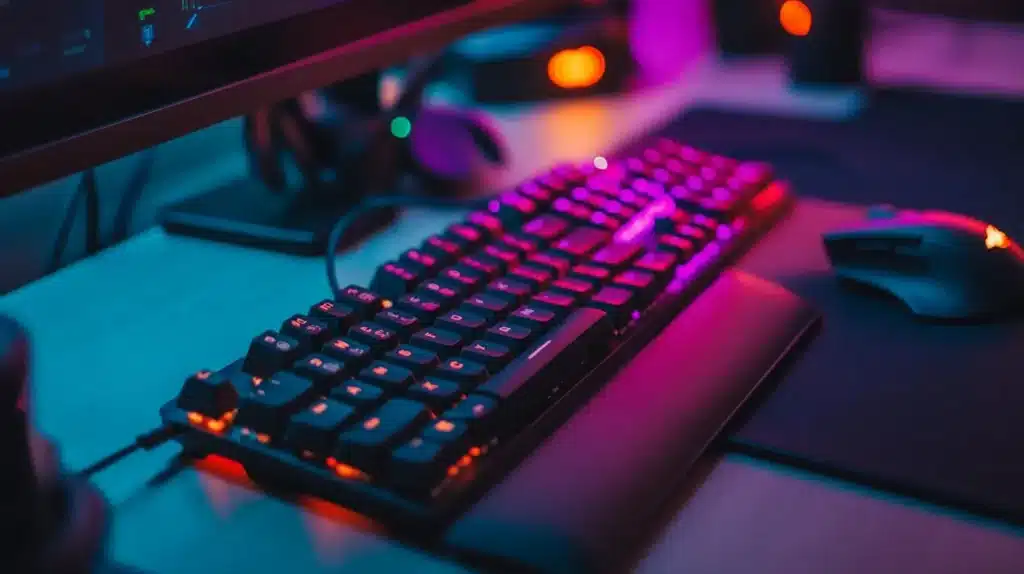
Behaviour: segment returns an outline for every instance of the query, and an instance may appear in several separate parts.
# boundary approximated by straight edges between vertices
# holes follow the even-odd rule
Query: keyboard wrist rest
[[[819,315],[796,295],[775,284],[738,271],[727,272],[680,314],[585,406],[496,487],[454,523],[445,536],[445,543],[455,554],[486,568],[565,574],[603,572],[621,565],[629,538],[656,513],[724,425],[787,353],[816,325]]]

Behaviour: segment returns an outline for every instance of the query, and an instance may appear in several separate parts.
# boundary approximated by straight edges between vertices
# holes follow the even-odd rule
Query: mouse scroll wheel
[[[898,215],[898,211],[893,205],[877,205],[869,208],[867,214],[868,219],[874,220],[891,219]]]

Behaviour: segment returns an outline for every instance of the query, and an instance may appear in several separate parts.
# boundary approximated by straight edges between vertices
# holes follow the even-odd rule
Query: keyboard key
[[[389,481],[398,489],[404,492],[428,497],[430,492],[450,473],[449,469],[464,453],[455,445],[427,441],[420,437],[416,437],[396,449],[391,456],[388,466]]]
[[[468,425],[463,421],[452,421],[440,418],[429,423],[420,436],[427,441],[437,443],[459,445],[464,449],[467,445],[467,437]]]
[[[465,389],[470,389],[488,378],[488,373],[484,365],[460,357],[444,360],[435,372],[437,377],[445,380],[449,380],[457,383]]]
[[[534,181],[530,181],[522,184],[517,188],[517,192],[521,195],[530,199],[540,206],[547,206],[553,200],[554,196],[552,190]]]
[[[472,296],[464,302],[460,308],[461,311],[482,317],[485,320],[490,323],[500,319],[513,309],[513,305],[506,300],[487,293]]]
[[[355,380],[351,380],[336,388],[329,394],[330,398],[340,401],[353,406],[361,412],[375,407],[383,401],[385,396],[383,389],[361,381]]]
[[[411,386],[406,393],[409,397],[425,403],[436,411],[442,411],[452,406],[461,396],[463,391],[459,384],[454,382],[435,377],[428,377],[422,381]]]
[[[535,332],[526,326],[509,323],[499,323],[489,329],[485,335],[485,340],[492,341],[497,343],[510,349],[514,352],[518,352],[537,336]]]
[[[440,278],[461,285],[461,293],[471,293],[480,289],[485,284],[485,279],[483,274],[467,266],[461,264],[447,268],[441,272]]]
[[[646,305],[655,294],[657,286],[654,275],[648,272],[630,269],[617,276],[613,281],[613,285],[627,288],[635,292],[640,305]]]
[[[571,271],[570,277],[580,280],[588,282],[595,287],[599,287],[603,283],[607,281],[612,275],[608,269],[592,265],[584,264],[575,266]]]
[[[612,243],[598,251],[591,259],[591,263],[614,270],[620,270],[629,266],[642,250],[642,245],[631,243]]]
[[[483,251],[483,254],[502,262],[506,269],[515,266],[520,261],[520,252],[508,246],[499,244],[486,245]]]
[[[330,331],[326,323],[317,319],[302,315],[294,315],[283,323],[280,330],[281,334],[292,338],[298,341],[300,346],[304,349],[311,350],[319,349],[330,337]]]
[[[659,248],[674,253],[682,259],[686,259],[693,255],[696,251],[695,244],[688,239],[671,234],[663,234],[658,237],[658,242]]]
[[[470,214],[467,218],[468,222],[482,231],[490,238],[494,238],[502,233],[503,228],[500,220],[492,214],[485,211],[478,211]]]
[[[286,369],[302,356],[304,351],[297,340],[277,333],[273,331],[267,331],[252,340],[241,370],[253,375],[266,376]]]
[[[504,278],[492,282],[488,285],[486,293],[491,296],[503,299],[514,305],[519,305],[529,297],[532,293],[532,289],[529,284],[518,280]]]
[[[541,247],[541,242],[536,238],[527,235],[513,234],[506,234],[501,239],[503,244],[519,252],[525,256],[535,252]]]
[[[489,373],[496,373],[506,364],[513,359],[512,351],[506,346],[492,341],[482,340],[478,340],[463,348],[462,353],[462,357],[471,361],[484,365]]]
[[[398,336],[396,332],[376,323],[368,322],[364,322],[351,328],[349,332],[349,337],[364,344],[368,345],[375,354],[395,347],[398,343]]]
[[[524,264],[513,269],[509,276],[512,279],[531,285],[531,290],[536,291],[544,289],[548,286],[554,277],[553,273],[546,268],[535,265]]]
[[[312,382],[317,391],[325,394],[351,376],[351,372],[342,361],[322,354],[313,354],[297,362],[292,369],[298,375]]]
[[[331,300],[324,300],[310,308],[309,315],[327,324],[331,332],[336,334],[345,332],[359,321],[359,316],[353,308],[344,305],[338,304]]]
[[[573,277],[567,277],[558,280],[553,283],[551,287],[553,291],[569,294],[575,297],[577,301],[583,300],[591,295],[595,292],[595,288],[591,282]]]
[[[238,401],[238,393],[236,388],[229,379],[218,373],[207,370],[202,370],[189,377],[178,396],[176,403],[180,409],[216,419],[220,419],[223,415],[235,409]]]
[[[576,302],[576,297],[555,291],[545,291],[532,298],[530,302],[531,306],[549,310],[556,314],[556,318],[561,318],[566,316],[573,308]]]
[[[549,243],[562,236],[570,227],[569,222],[563,218],[553,215],[548,214],[539,217],[532,220],[521,228],[523,233],[531,235],[538,238],[546,243]]]
[[[411,371],[417,377],[421,376],[435,367],[439,364],[439,358],[434,352],[416,347],[411,345],[401,345],[396,349],[389,352],[385,357],[388,362],[405,367]]]
[[[457,310],[448,313],[439,318],[435,324],[437,328],[457,333],[465,340],[472,340],[479,336],[487,327],[487,322],[485,318],[475,314]]]
[[[413,269],[427,276],[434,276],[443,267],[442,263],[434,256],[417,249],[409,249],[401,257],[401,261],[403,265]]]
[[[593,209],[581,203],[572,201],[564,197],[555,200],[553,204],[553,208],[555,212],[559,213],[568,218],[574,220],[578,223],[586,223],[590,220],[594,213]]]
[[[462,338],[456,333],[432,327],[416,333],[409,342],[414,346],[433,351],[440,357],[447,357],[456,354],[462,346],[463,342]]]
[[[420,285],[419,292],[429,298],[439,303],[443,309],[448,309],[457,305],[461,300],[463,293],[463,287],[446,279],[438,279],[436,280],[429,280]]]
[[[257,433],[269,435],[271,440],[280,439],[291,416],[309,404],[316,397],[316,392],[311,382],[292,373],[283,372],[264,379],[255,379],[252,389],[240,397],[238,413],[235,420],[237,426],[248,428]]]
[[[324,399],[317,401],[291,418],[284,439],[285,445],[304,458],[322,457],[329,453],[333,447],[342,428],[356,420],[356,408],[331,399]]]
[[[397,298],[410,291],[427,275],[423,272],[398,262],[388,262],[378,268],[370,285],[373,291],[387,298]]]
[[[366,318],[371,317],[381,310],[383,306],[382,299],[379,295],[361,287],[355,285],[351,285],[343,289],[338,299],[338,302],[350,307],[356,311],[361,317]]]
[[[443,265],[450,265],[463,255],[463,250],[458,244],[446,238],[437,235],[426,238],[422,246],[422,251],[434,257]]]
[[[421,425],[430,419],[430,412],[423,403],[405,399],[391,399],[351,429],[341,434],[334,457],[341,461],[348,462],[365,471],[373,473],[382,470],[382,463],[386,462],[390,448],[408,440]]]
[[[556,322],[557,318],[555,313],[549,310],[532,305],[527,305],[521,307],[511,314],[508,319],[509,323],[521,325],[528,328],[534,332],[542,332],[552,327]]]
[[[489,211],[497,217],[505,228],[515,228],[520,226],[526,221],[534,216],[538,210],[537,204],[532,200],[514,192],[509,192],[503,194],[498,198],[490,202],[488,206]]]
[[[696,249],[702,249],[712,238],[711,233],[692,224],[687,224],[678,227],[673,235],[689,240],[694,245]]]
[[[487,255],[481,254],[468,256],[459,261],[464,266],[472,269],[483,275],[488,281],[492,280],[504,272],[505,266],[501,261]]]
[[[631,313],[638,308],[633,291],[619,287],[605,287],[592,298],[589,306],[606,312],[616,328],[624,326],[629,322]]]
[[[444,235],[448,239],[459,244],[464,252],[471,251],[483,243],[486,238],[483,232],[478,227],[457,223],[449,226]]]
[[[553,273],[555,277],[562,277],[568,272],[572,265],[572,261],[562,256],[557,253],[541,253],[535,254],[529,257],[528,261],[532,266],[541,267],[546,269]]]
[[[375,385],[387,391],[399,391],[403,390],[414,382],[414,378],[413,374],[409,369],[382,361],[376,361],[359,372],[359,380]]]
[[[475,427],[480,430],[487,430],[498,404],[497,399],[484,395],[471,393],[451,409],[443,413],[440,418],[444,420],[467,422],[471,429]]]
[[[372,356],[372,351],[369,346],[349,338],[335,338],[329,342],[324,346],[322,352],[326,355],[341,360],[348,369],[355,370],[359,369],[368,364]]]
[[[415,316],[423,323],[431,323],[442,310],[442,305],[438,302],[425,296],[417,294],[410,294],[402,297],[395,303],[395,308]]]
[[[582,227],[575,230],[561,240],[556,243],[555,249],[568,255],[572,258],[580,258],[588,256],[609,240],[611,236],[609,232],[588,227]]]
[[[399,337],[406,337],[421,328],[422,324],[416,316],[399,309],[388,309],[377,314],[374,320],[379,324],[398,333]]]
[[[635,267],[641,270],[650,272],[656,275],[663,276],[672,270],[676,265],[678,261],[678,256],[674,253],[666,251],[655,251],[646,253],[635,263]]]
[[[547,407],[557,387],[576,380],[604,357],[606,345],[612,335],[612,328],[604,312],[593,309],[581,309],[576,311],[558,328],[535,343],[527,354],[522,355],[511,363],[500,373],[477,388],[476,393],[496,397],[502,406],[496,413],[500,419],[498,432],[507,436],[517,431]],[[441,418],[449,418],[447,413]]]

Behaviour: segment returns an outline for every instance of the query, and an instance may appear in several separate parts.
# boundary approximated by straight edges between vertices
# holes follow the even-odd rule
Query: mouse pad
[[[813,200],[800,206],[792,219],[761,243],[741,266],[783,284],[816,304],[825,316],[822,332],[773,392],[763,399],[730,438],[735,447],[873,485],[1017,522],[1024,522],[1024,320],[984,326],[926,324],[915,320],[897,301],[850,292],[834,281],[819,240],[823,230],[860,218],[864,209],[829,207]],[[839,123],[706,110],[690,111],[664,129],[663,133],[724,154],[771,161],[801,196],[855,204],[891,203],[900,207],[935,208],[966,213],[1003,227],[1012,238],[1024,239],[1024,103],[894,91],[881,92],[861,116]]]

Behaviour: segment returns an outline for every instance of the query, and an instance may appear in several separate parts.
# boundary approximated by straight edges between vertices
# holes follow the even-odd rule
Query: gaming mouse
[[[899,210],[883,207],[871,209],[865,221],[852,227],[828,233],[824,236],[826,252],[837,276],[890,293],[904,303],[918,316],[932,319],[977,320],[1001,317],[1024,309],[1024,251],[1004,233],[994,226],[972,218],[948,212]]]

